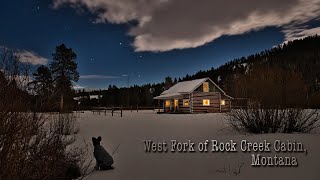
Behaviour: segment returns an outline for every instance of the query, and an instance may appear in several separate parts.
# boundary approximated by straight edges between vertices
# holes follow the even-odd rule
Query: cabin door
[[[174,111],[177,111],[178,109],[178,99],[174,99]]]

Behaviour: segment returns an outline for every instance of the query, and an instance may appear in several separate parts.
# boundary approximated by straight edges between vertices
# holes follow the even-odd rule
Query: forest
[[[153,97],[158,95],[162,92],[178,82],[208,77],[225,90],[228,94],[236,99],[248,99],[268,101],[267,104],[279,105],[279,103],[287,107],[320,108],[320,37],[316,35],[301,39],[287,42],[271,49],[245,57],[232,60],[216,68],[212,67],[207,70],[201,70],[195,74],[174,78],[170,77],[166,77],[164,82],[139,86],[135,85],[128,88],[124,87],[119,88],[110,84],[107,90],[96,90],[88,92],[84,90],[76,91],[74,97],[80,97],[80,107],[85,108],[96,106],[122,106],[126,107],[131,106],[152,106],[158,103],[153,101]],[[90,100],[89,95],[98,95],[102,98]]]
[[[28,89],[23,90],[15,85],[14,80],[11,83],[12,92],[17,91],[23,91],[26,98],[31,99],[32,107],[38,111],[57,111],[65,110],[69,111],[77,109],[90,109],[93,107],[148,107],[157,106],[158,102],[153,100],[153,97],[160,95],[163,91],[169,88],[178,82],[208,77],[210,78],[228,94],[234,98],[233,105],[237,105],[237,99],[245,99],[253,103],[259,103],[265,106],[281,106],[285,108],[291,107],[310,108],[320,108],[320,37],[316,35],[302,39],[291,41],[268,50],[245,57],[232,60],[217,68],[213,67],[207,70],[201,70],[194,74],[181,77],[166,77],[163,82],[141,85],[135,85],[128,87],[118,87],[114,85],[106,85],[107,89],[88,91],[84,89],[76,91],[72,89],[72,83],[79,79],[79,74],[77,70],[76,55],[71,48],[66,48],[63,44],[58,46],[53,56],[53,62],[48,66],[39,66],[33,73],[33,80],[29,83]],[[14,59],[13,52],[7,52],[2,57],[2,62],[11,62],[10,59]],[[4,78],[6,70],[0,72],[0,82],[5,83],[6,79]],[[67,55],[70,61],[64,61],[61,55]],[[98,99],[88,98],[92,95],[99,95]],[[20,77],[27,77],[27,75],[19,75]]]

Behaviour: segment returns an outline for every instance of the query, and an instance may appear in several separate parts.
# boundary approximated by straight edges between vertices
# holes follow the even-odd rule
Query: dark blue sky
[[[212,67],[217,67],[232,59],[258,52],[270,48],[283,42],[285,38],[279,27],[268,27],[238,35],[226,36],[222,36],[207,44],[194,48],[188,48],[180,50],[173,50],[165,52],[136,52],[132,44],[135,39],[127,34],[130,27],[135,25],[132,23],[115,24],[107,23],[95,23],[95,15],[85,10],[81,12],[73,8],[67,6],[57,9],[52,9],[52,1],[46,0],[25,0],[21,1],[15,0],[0,2],[0,45],[9,48],[24,50],[33,52],[41,56],[51,60],[55,46],[64,43],[69,47],[73,48],[77,55],[78,69],[81,77],[77,85],[90,88],[105,88],[110,84],[114,84],[118,86],[127,86],[127,77],[123,75],[130,75],[130,85],[136,84],[153,83],[163,81],[165,76],[181,77],[187,74],[192,74],[200,70],[206,70]]]

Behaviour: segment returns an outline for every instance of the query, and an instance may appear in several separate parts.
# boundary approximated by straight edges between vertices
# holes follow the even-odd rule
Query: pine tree
[[[42,65],[38,67],[35,73],[33,73],[34,81],[31,83],[34,84],[36,93],[39,95],[43,96],[48,97],[52,94],[53,88],[53,80],[51,72],[49,68],[45,66]]]
[[[172,78],[168,76],[168,77],[165,78],[165,90],[169,89],[173,84]]]
[[[77,82],[79,78],[79,74],[77,70],[77,65],[76,60],[77,56],[75,52],[71,48],[67,48],[64,44],[60,44],[62,45],[57,46],[55,51],[56,52],[52,54],[53,56],[53,60],[51,64],[50,63],[50,67],[57,91],[60,93],[60,111],[64,111],[64,96],[71,93],[72,91],[72,81],[73,81]]]

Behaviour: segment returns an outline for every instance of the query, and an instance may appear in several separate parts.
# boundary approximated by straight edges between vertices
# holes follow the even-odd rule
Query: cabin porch
[[[190,113],[189,100],[188,101],[184,100],[181,96],[181,98],[162,99],[158,99],[158,112],[169,113]]]

